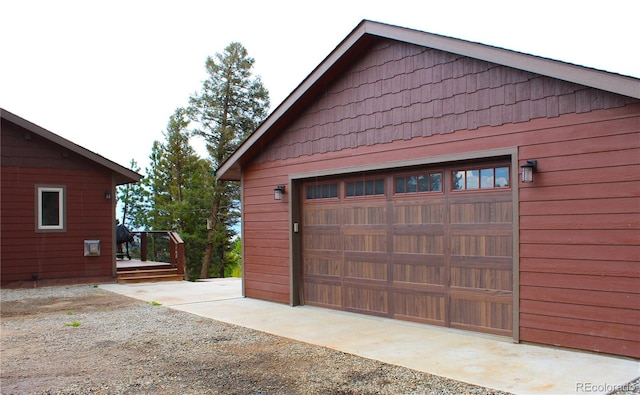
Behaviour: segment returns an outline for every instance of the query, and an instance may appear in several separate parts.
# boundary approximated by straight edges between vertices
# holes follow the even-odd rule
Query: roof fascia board
[[[114,162],[106,158],[72,142],[33,123],[10,112],[0,108],[0,117],[3,118],[48,140],[92,161],[97,163],[131,180],[131,182],[139,182],[142,177],[141,175]]]
[[[366,26],[367,33],[390,39],[401,41],[453,53],[547,76],[631,97],[640,99],[640,80],[635,78],[563,62],[478,43],[395,26],[376,23],[372,23]]]

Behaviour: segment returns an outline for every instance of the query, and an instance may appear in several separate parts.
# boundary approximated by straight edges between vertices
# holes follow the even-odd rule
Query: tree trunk
[[[224,254],[224,250],[222,246],[218,246],[218,258],[220,263],[219,274],[219,278],[224,278],[225,276],[225,267]]]
[[[211,225],[207,232],[207,242],[201,268],[200,279],[204,279],[209,278],[210,263],[214,249],[215,234],[217,231],[217,224],[219,215],[221,200],[220,184],[217,181],[216,188],[213,199],[214,199],[211,212],[210,221]]]

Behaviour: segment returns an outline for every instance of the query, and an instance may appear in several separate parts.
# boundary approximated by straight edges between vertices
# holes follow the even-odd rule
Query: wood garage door
[[[513,244],[512,239],[512,197],[509,178],[509,163],[501,162],[469,166],[419,170],[308,182],[303,185],[302,252],[303,303],[336,309],[505,335],[512,335]]]

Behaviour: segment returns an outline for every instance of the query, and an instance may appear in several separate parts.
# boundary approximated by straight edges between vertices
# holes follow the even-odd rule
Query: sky
[[[0,107],[126,167],[133,158],[145,173],[153,141],[162,140],[169,118],[178,107],[187,105],[189,96],[199,90],[206,77],[204,65],[207,57],[221,53],[230,42],[240,42],[255,60],[254,70],[270,93],[272,109],[279,105],[362,20],[366,19],[486,44],[640,78],[639,22],[640,0],[535,0],[485,1],[471,0],[444,1],[372,0],[278,1],[148,0],[0,0]]]

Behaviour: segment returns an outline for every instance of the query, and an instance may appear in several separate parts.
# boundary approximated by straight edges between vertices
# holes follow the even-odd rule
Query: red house
[[[116,280],[115,211],[115,185],[139,182],[140,175],[24,119],[0,108],[1,145],[0,150],[1,182],[0,205],[1,248],[0,254],[0,280],[3,287],[39,286],[58,284],[112,282]]]
[[[241,181],[245,296],[298,305],[305,304],[512,337],[516,342],[525,341],[640,358],[640,79],[625,76],[466,41],[363,20],[218,170],[219,179]]]

